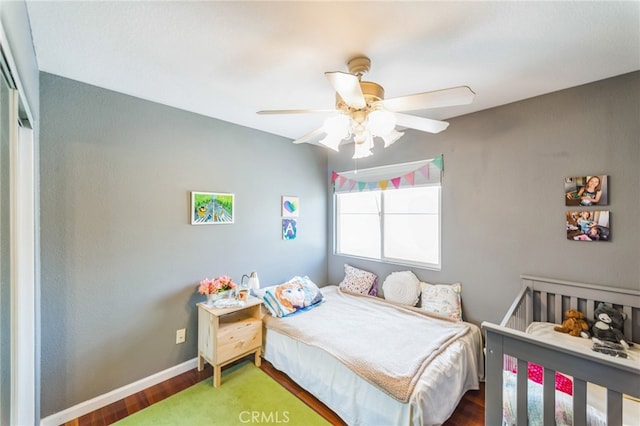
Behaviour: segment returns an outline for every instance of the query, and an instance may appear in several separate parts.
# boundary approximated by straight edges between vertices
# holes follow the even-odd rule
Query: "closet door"
[[[36,412],[36,297],[35,293],[36,249],[36,217],[35,213],[36,191],[36,154],[32,128],[12,75],[6,62],[4,52],[0,49],[0,145],[0,380],[0,424],[36,424],[38,416]]]
[[[10,204],[10,124],[10,103],[11,91],[2,72],[0,72],[0,380],[0,425],[10,424],[11,382],[11,271]]]

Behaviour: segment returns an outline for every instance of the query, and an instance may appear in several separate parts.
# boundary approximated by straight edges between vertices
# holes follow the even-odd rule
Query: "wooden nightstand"
[[[205,360],[213,366],[213,387],[219,387],[221,380],[221,367],[247,355],[255,352],[255,365],[260,367],[262,338],[262,326],[261,299],[254,297],[249,297],[244,306],[221,308],[210,307],[203,303],[198,303],[198,371],[203,370]]]

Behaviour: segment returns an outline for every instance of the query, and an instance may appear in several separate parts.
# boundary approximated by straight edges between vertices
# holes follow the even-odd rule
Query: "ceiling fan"
[[[450,123],[442,121],[401,113],[400,111],[407,111],[470,104],[476,94],[468,87],[462,86],[393,98],[385,99],[383,87],[375,82],[362,81],[362,76],[370,70],[371,60],[364,56],[356,56],[347,62],[349,73],[337,71],[324,73],[336,92],[335,110],[300,109],[292,110],[261,110],[257,114],[295,114],[331,112],[335,113],[326,119],[323,126],[295,140],[294,143],[307,142],[324,133],[326,136],[318,142],[337,151],[341,141],[353,138],[355,145],[354,158],[362,158],[372,155],[373,137],[382,137],[386,148],[397,140],[405,133],[397,131],[395,127],[409,128],[431,133],[438,133],[446,129]]]

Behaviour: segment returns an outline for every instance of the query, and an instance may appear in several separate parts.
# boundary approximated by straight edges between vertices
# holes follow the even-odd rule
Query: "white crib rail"
[[[586,425],[587,400],[586,393],[587,383],[593,383],[607,388],[607,425],[622,425],[622,405],[623,393],[640,399],[640,366],[635,363],[594,352],[586,353],[556,345],[524,333],[527,326],[533,321],[561,323],[564,310],[577,309],[585,313],[587,318],[593,318],[593,312],[598,303],[607,303],[627,313],[624,332],[628,340],[640,342],[640,292],[635,290],[606,287],[522,275],[523,287],[499,326],[488,322],[481,324],[486,334],[486,406],[485,425],[502,425],[503,389],[503,369],[513,371],[517,364],[516,390],[518,397],[516,409],[518,425],[526,425],[528,408],[527,387],[527,365],[529,361],[544,367],[543,386],[543,416],[545,425],[555,425],[555,372],[558,371],[573,377],[573,413],[574,425]]]

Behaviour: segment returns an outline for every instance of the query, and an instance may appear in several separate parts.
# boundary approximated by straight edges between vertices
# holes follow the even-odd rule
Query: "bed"
[[[386,301],[378,297],[352,294],[342,291],[338,286],[328,285],[318,290],[322,293],[322,302],[310,310],[283,317],[265,315],[263,319],[264,328],[263,355],[275,368],[282,371],[334,411],[349,425],[441,425],[453,412],[466,390],[479,389],[479,382],[484,372],[484,362],[480,327],[460,321],[454,321],[413,308]]]
[[[562,424],[587,425],[640,425],[640,350],[637,343],[626,352],[627,359],[591,351],[593,341],[553,331],[553,325],[562,323],[564,312],[569,309],[580,310],[587,319],[594,319],[594,311],[600,302],[625,312],[624,334],[627,341],[640,343],[640,291],[629,289],[608,287],[523,275],[521,290],[499,325],[487,322],[481,324],[486,336],[486,379],[485,424],[490,425]],[[563,381],[570,388],[570,392],[563,391]]]

